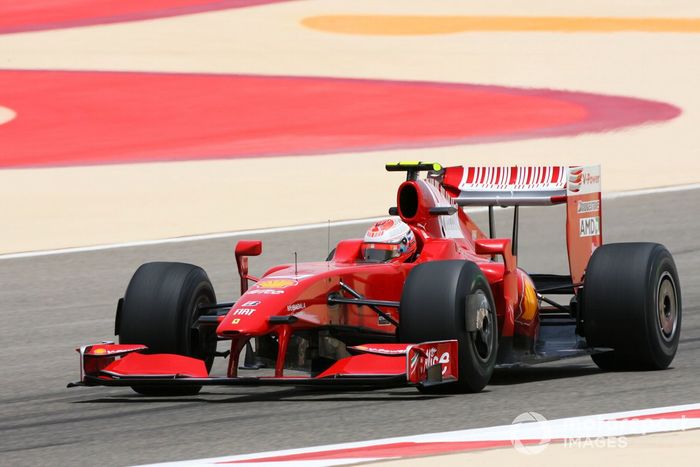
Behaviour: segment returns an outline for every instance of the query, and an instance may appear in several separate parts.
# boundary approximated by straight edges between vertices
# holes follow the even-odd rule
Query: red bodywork
[[[108,345],[81,348],[83,377],[90,384],[126,381],[151,376],[181,380],[228,383],[247,382],[252,378],[239,378],[239,355],[251,339],[274,335],[278,346],[274,377],[254,378],[261,383],[295,382],[350,377],[402,376],[405,383],[424,384],[436,381],[436,368],[440,368],[438,382],[447,382],[457,378],[457,341],[407,344],[391,343],[396,327],[368,307],[351,304],[329,304],[329,296],[347,296],[343,284],[367,299],[400,302],[404,283],[412,268],[423,262],[456,259],[472,261],[480,267],[491,286],[496,305],[500,339],[518,337],[532,342],[538,338],[540,307],[533,281],[518,265],[509,238],[488,238],[461,207],[469,205],[532,205],[567,204],[566,232],[572,283],[577,291],[592,251],[602,243],[600,228],[600,176],[598,167],[520,167],[476,168],[451,167],[434,172],[426,179],[411,177],[399,186],[397,197],[397,214],[413,229],[418,245],[418,256],[408,262],[364,263],[361,254],[362,240],[345,240],[338,243],[331,261],[275,266],[258,278],[248,275],[248,257],[262,254],[262,244],[258,241],[240,241],[236,247],[236,260],[241,279],[241,296],[225,315],[219,316],[216,333],[219,338],[232,341],[227,377],[218,379],[207,375],[200,361],[188,357],[172,355],[140,355],[144,347]],[[326,327],[350,328],[360,335],[383,337],[380,343],[347,346],[350,355],[340,358],[328,368],[312,377],[285,376],[286,355],[292,335]],[[399,308],[387,307],[381,310],[395,321],[400,321]]]

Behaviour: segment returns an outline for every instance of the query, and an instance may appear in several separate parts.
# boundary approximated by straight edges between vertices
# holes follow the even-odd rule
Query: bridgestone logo
[[[596,236],[600,235],[599,217],[587,217],[579,219],[579,233],[580,237],[585,237]]]
[[[600,200],[594,200],[592,201],[579,201],[577,205],[577,213],[583,213],[596,212],[599,210]]]

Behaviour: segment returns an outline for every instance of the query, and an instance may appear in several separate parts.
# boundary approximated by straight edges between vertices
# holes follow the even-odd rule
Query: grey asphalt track
[[[671,369],[661,372],[602,373],[586,358],[519,370],[500,370],[482,394],[430,397],[409,389],[334,393],[288,388],[211,388],[194,397],[159,399],[138,396],[128,389],[84,388],[66,389],[65,384],[78,378],[78,360],[74,347],[112,337],[114,308],[134,270],[143,262],[155,260],[185,261],[201,265],[209,272],[220,300],[236,298],[237,278],[233,256],[234,238],[19,259],[0,260],[0,445],[0,465],[95,465],[120,465],[208,457],[505,424],[524,411],[537,411],[550,418],[700,402],[700,234],[700,190],[613,199],[604,202],[604,241],[656,241],[666,244],[675,257],[683,288],[684,315],[680,349]],[[565,272],[563,208],[532,208],[521,211],[520,263],[531,272]],[[300,261],[324,258],[327,252],[327,231],[321,229],[259,236],[264,242],[264,256],[251,260],[254,274],[275,263],[290,261],[297,250]],[[356,225],[332,230],[332,240],[361,235],[365,226]],[[499,227],[502,234],[509,231],[505,223]],[[483,224],[484,214],[474,215]]]

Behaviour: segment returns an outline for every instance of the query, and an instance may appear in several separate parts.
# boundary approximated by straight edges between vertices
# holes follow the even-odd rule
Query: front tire
[[[120,344],[143,344],[149,347],[148,353],[167,353],[183,355],[204,360],[208,372],[213,364],[217,341],[214,328],[199,328],[195,325],[201,313],[198,306],[216,303],[216,296],[211,282],[203,269],[194,265],[181,263],[155,262],[142,265],[134,274],[127,288],[119,317],[118,329]],[[200,391],[201,386],[187,387],[174,387],[154,386],[152,387],[132,387],[136,392],[146,395],[168,396],[175,395],[194,395]]]
[[[675,264],[671,255],[663,245],[652,243],[619,243],[603,245],[594,252],[587,267],[583,291],[583,306],[584,332],[589,345],[597,347],[609,347],[614,350],[591,356],[594,362],[603,370],[658,370],[668,368],[676,353],[681,330],[682,312],[680,284]]]
[[[402,293],[398,334],[400,342],[410,343],[456,339],[459,347],[458,363],[459,378],[457,383],[435,386],[436,391],[479,392],[488,384],[494,369],[497,355],[498,331],[494,301],[488,281],[475,263],[457,260],[424,263],[413,268],[407,279]],[[477,318],[476,331],[467,331],[467,315]]]

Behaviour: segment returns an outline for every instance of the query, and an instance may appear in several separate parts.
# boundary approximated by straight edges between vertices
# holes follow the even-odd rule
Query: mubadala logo
[[[580,237],[585,237],[596,236],[600,235],[599,217],[587,217],[579,219],[579,233]]]

